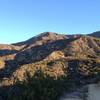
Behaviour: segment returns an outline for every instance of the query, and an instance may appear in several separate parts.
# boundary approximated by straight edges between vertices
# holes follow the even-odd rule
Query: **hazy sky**
[[[19,41],[25,40],[35,35],[45,31],[49,31],[69,34],[74,33],[90,33],[94,31],[100,30],[100,0],[0,0],[0,43],[11,43]]]

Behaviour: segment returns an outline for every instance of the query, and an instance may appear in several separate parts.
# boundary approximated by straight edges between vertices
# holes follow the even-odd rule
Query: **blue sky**
[[[12,43],[25,40],[33,36],[45,31],[49,31],[67,34],[84,33],[89,33],[100,30],[100,0],[0,0],[0,43]]]

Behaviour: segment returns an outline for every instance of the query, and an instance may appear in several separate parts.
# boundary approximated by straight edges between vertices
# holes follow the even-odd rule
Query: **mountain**
[[[78,88],[76,87],[80,86],[93,83],[100,81],[100,34],[99,32],[95,32],[91,34],[85,35],[78,34],[74,35],[64,35],[56,33],[50,32],[44,32],[28,40],[22,42],[16,43],[10,45],[4,44],[0,44],[0,98],[3,98],[3,100],[15,100],[14,98],[18,99],[17,95],[21,95],[22,100],[24,100],[24,96],[29,98],[27,100],[38,100],[56,100],[56,98],[61,92],[60,93],[61,89],[63,93],[67,87],[67,91],[69,91],[73,89],[70,87]],[[55,91],[57,95],[55,97],[54,95]],[[36,95],[40,93],[40,97]],[[30,92],[32,95],[29,94],[29,90]],[[10,96],[7,94],[11,94]],[[47,97],[50,96],[50,98]]]
[[[61,39],[68,38],[66,36],[55,33],[51,32],[45,32],[43,33],[42,33],[34,37],[33,37],[28,40],[21,42],[13,44],[14,45],[18,46],[25,45],[30,45],[36,43],[37,43],[38,46],[38,42],[43,42],[51,41]],[[42,43],[40,43],[40,44],[41,44]]]
[[[94,32],[88,35],[91,36],[95,37],[100,38],[100,31],[95,31],[97,32]]]

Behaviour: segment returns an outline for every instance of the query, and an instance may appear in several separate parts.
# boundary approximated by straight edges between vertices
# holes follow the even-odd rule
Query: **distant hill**
[[[94,32],[88,35],[91,36],[95,37],[100,38],[100,31],[95,31],[97,32]]]

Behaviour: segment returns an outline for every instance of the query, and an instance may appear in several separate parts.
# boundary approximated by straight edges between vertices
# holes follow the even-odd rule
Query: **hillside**
[[[73,91],[72,88],[76,89],[79,85],[80,86],[93,83],[98,82],[100,81],[100,34],[99,32],[95,32],[91,34],[85,35],[79,35],[81,34],[75,35],[64,35],[56,33],[50,32],[44,32],[37,36],[31,38],[31,39],[21,42],[9,45],[0,44],[0,98],[2,98],[2,100],[14,100],[18,100],[20,97],[20,100],[56,100],[60,96],[61,92],[68,91]],[[36,95],[40,93],[40,96]],[[19,97],[16,95],[20,95]],[[27,99],[24,98],[27,97]],[[56,94],[55,96],[53,95]]]
[[[94,32],[90,34],[87,35],[91,36],[95,37],[100,38],[100,31],[95,31],[97,32]]]

